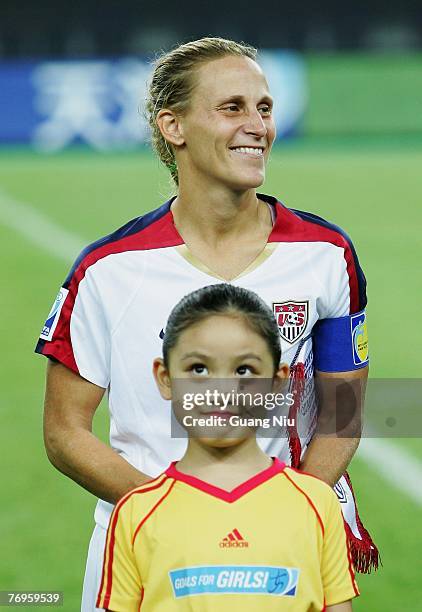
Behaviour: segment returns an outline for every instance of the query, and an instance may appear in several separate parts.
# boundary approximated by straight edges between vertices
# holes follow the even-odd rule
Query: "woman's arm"
[[[363,421],[363,411],[364,399],[368,374],[368,366],[361,369],[345,372],[333,372],[329,373],[316,371],[315,380],[319,395],[323,398],[320,405],[316,432],[305,453],[300,469],[320,478],[333,487],[347,469],[359,445]]]
[[[99,439],[92,432],[92,422],[94,414],[104,394],[104,389],[89,382],[62,364],[49,361],[47,371],[47,381],[44,416],[44,439],[48,458],[54,466],[93,494],[108,502],[115,503],[130,490],[150,480],[148,476],[139,471]]]

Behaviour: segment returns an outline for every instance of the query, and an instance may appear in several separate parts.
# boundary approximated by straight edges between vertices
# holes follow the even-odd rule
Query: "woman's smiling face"
[[[181,147],[175,148],[180,178],[187,170],[189,178],[207,184],[222,183],[232,190],[242,191],[260,186],[265,178],[265,167],[275,136],[275,126],[272,114],[272,100],[265,77],[257,63],[251,59],[243,56],[228,56],[199,65],[193,76],[195,84],[187,110],[179,119],[183,143]]]

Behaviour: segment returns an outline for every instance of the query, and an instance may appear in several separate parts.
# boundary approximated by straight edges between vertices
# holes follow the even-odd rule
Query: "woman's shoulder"
[[[132,219],[122,226],[108,234],[96,240],[83,249],[75,261],[66,280],[68,284],[74,276],[83,277],[87,270],[95,264],[106,261],[109,266],[114,261],[115,257],[135,252],[148,251],[180,244],[181,239],[175,228],[170,210],[171,201],[169,200],[156,209]]]
[[[271,237],[273,241],[288,242],[310,242],[327,243],[342,248],[345,252],[349,253],[354,257],[356,256],[354,247],[351,238],[345,230],[336,224],[315,213],[289,207],[275,196],[262,194],[257,194],[258,198],[262,200],[271,206],[274,220],[273,231]]]

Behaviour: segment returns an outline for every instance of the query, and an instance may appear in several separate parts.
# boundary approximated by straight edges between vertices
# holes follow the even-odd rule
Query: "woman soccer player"
[[[223,410],[218,398],[196,406],[190,417],[189,435],[188,447],[184,456],[153,481],[135,489],[118,502],[112,516],[108,532],[102,583],[97,605],[115,612],[129,612],[141,609],[147,612],[238,610],[243,612],[295,610],[301,612],[324,610],[344,612],[352,609],[350,599],[358,595],[341,512],[336,496],[329,486],[316,478],[288,467],[278,459],[268,457],[257,444],[255,432],[241,422],[248,413],[252,424],[262,421],[233,396],[230,405]],[[154,373],[162,398],[175,400],[177,406],[185,393],[215,392],[221,382],[248,383],[251,390],[256,379],[268,381],[270,391],[288,374],[288,366],[280,363],[279,331],[271,311],[255,293],[227,284],[219,284],[200,289],[183,298],[170,315],[164,336],[163,357],[154,361]],[[222,421],[206,428],[200,421],[214,416]],[[183,407],[175,409],[183,422]]]
[[[95,514],[96,526],[90,546],[84,589],[82,612],[95,610],[106,530],[114,503],[128,491],[160,473],[171,460],[184,454],[185,440],[171,438],[167,407],[150,380],[150,362],[161,350],[162,332],[172,307],[187,293],[203,286],[224,281],[256,291],[275,313],[285,361],[310,378],[315,366],[319,379],[364,380],[367,374],[367,348],[365,326],[365,281],[350,240],[336,227],[315,216],[286,208],[275,197],[257,194],[276,133],[272,113],[273,101],[264,75],[256,60],[256,51],[245,45],[217,38],[206,38],[177,47],[157,60],[152,77],[147,105],[155,148],[177,184],[177,195],[154,211],[136,219],[88,247],[77,260],[65,282],[43,328],[36,351],[49,357],[45,410],[45,439],[48,456],[56,467],[100,498]],[[266,451],[325,480],[332,486],[341,478],[338,486],[357,569],[365,569],[376,562],[376,551],[357,517],[349,481],[342,477],[358,445],[361,423],[352,421],[341,436],[315,437],[316,405],[301,402],[302,436],[286,440],[285,436],[261,441]],[[110,448],[92,434],[92,418],[107,388],[110,408]],[[322,405],[322,414],[330,412]]]

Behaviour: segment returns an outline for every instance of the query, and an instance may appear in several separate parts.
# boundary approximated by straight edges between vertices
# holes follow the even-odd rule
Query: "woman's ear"
[[[156,358],[153,362],[153,374],[159,391],[164,400],[172,400],[171,386],[171,382],[169,373],[166,367],[162,358]]]
[[[169,109],[162,109],[157,113],[156,122],[162,135],[168,144],[169,143],[175,146],[180,146],[184,144],[183,132],[179,116]]]

